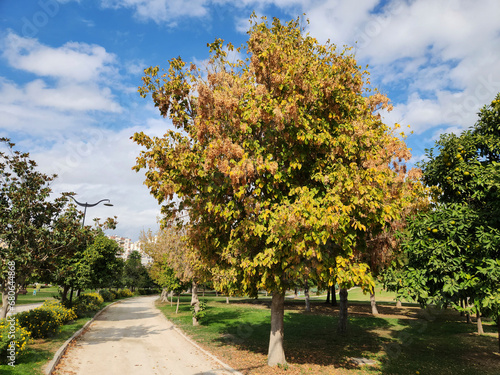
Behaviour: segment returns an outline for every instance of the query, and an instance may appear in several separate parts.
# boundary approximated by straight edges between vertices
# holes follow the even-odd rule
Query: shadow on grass
[[[392,340],[384,349],[386,353],[381,369],[383,374],[415,374],[417,371],[422,374],[429,373],[438,373],[444,375],[460,374],[481,375],[495,375],[500,373],[500,361],[498,356],[494,353],[497,346],[497,340],[494,336],[476,334],[476,324],[466,324],[456,311],[449,310],[427,309],[420,311],[418,319],[412,320],[399,320],[398,322],[402,329],[391,332]],[[489,324],[484,324],[485,331],[489,331]]]
[[[376,331],[389,329],[390,325],[386,320],[373,317],[351,318],[348,336],[339,336],[336,332],[338,318],[333,316],[311,314],[289,311],[285,312],[285,340],[284,344],[286,356],[290,363],[299,364],[310,364],[348,368],[355,367],[348,359],[352,357],[374,357],[382,348],[383,343]],[[211,314],[204,324],[208,325],[215,324],[221,324],[219,329],[220,337],[213,341],[218,345],[226,345],[233,346],[240,350],[266,355],[268,348],[270,331],[269,312],[265,310],[258,315],[254,315],[249,311],[242,310],[236,314],[232,311]]]

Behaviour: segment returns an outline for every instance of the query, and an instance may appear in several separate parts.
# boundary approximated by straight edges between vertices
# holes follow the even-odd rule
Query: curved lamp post
[[[113,206],[113,204],[111,204],[109,199],[103,199],[99,201],[96,203],[91,204],[87,203],[82,203],[77,201],[73,196],[69,195],[69,197],[75,201],[77,205],[85,207],[84,208],[84,212],[82,226],[83,228],[84,226],[86,211],[87,207],[93,207],[97,205],[102,202],[108,202],[103,204],[106,206]]]

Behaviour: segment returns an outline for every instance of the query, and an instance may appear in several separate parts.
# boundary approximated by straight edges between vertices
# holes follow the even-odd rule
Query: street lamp
[[[87,207],[93,207],[97,205],[102,202],[108,202],[103,204],[106,206],[113,206],[113,204],[111,204],[109,199],[103,199],[99,201],[96,203],[91,204],[78,202],[73,196],[69,195],[68,196],[75,201],[77,205],[85,207],[84,210],[83,220],[82,225],[82,229],[84,226],[86,211]]]

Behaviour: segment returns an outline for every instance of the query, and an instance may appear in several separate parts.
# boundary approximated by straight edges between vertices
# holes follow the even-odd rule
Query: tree
[[[53,201],[48,200],[51,192],[50,183],[57,176],[44,174],[36,170],[37,165],[34,160],[29,159],[29,154],[14,150],[15,144],[6,138],[0,138],[0,143],[6,150],[0,152],[0,243],[0,290],[2,294],[2,309],[0,313],[0,319],[7,315],[9,287],[12,286],[15,300],[19,288],[24,285],[33,274],[51,266],[51,259],[65,252],[72,241],[71,237],[54,239],[54,228],[64,226],[63,220],[58,220],[66,201],[64,194]],[[11,277],[9,279],[9,268]]]
[[[467,130],[458,136],[453,134],[443,134],[437,144],[437,150],[432,149],[427,151],[428,160],[422,163],[423,179],[432,189],[435,203],[431,210],[420,214],[409,222],[403,243],[407,261],[400,282],[400,292],[424,304],[431,302],[451,305],[458,309],[463,309],[460,305],[460,300],[469,299],[480,317],[481,312],[488,314],[499,324],[499,346],[500,344],[500,320],[498,316],[500,296],[499,284],[500,262],[500,177],[500,93],[491,104],[482,108],[479,114],[479,119],[472,129]]]
[[[388,106],[388,99],[379,93],[367,93],[365,76],[348,50],[337,53],[334,44],[321,45],[314,38],[302,34],[298,19],[283,24],[276,18],[270,27],[265,20],[260,23],[254,17],[246,47],[247,59],[234,62],[228,60],[226,50],[233,51],[233,46],[219,39],[209,45],[211,54],[206,75],[193,64],[188,66],[181,58],[171,59],[164,75],[157,66],[146,69],[140,93],[145,98],[149,92],[161,115],[170,118],[177,131],[168,131],[163,138],[151,137],[139,132],[133,136],[134,141],[146,148],[137,160],[136,169],[146,168],[146,184],[161,205],[166,222],[177,219],[177,225],[186,227],[186,240],[212,275],[215,287],[235,293],[254,295],[262,288],[272,293],[271,326],[268,361],[270,366],[286,362],[283,347],[284,292],[300,278],[306,276],[313,281],[332,282],[330,269],[343,262],[349,265],[354,248],[361,246],[364,230],[396,219],[418,189],[414,172],[408,173],[402,163],[411,156],[404,143],[380,119],[377,109]],[[325,246],[328,240],[335,245],[333,252]],[[344,285],[351,281],[338,278],[334,280]],[[359,271],[367,269],[353,265],[353,269]],[[180,216],[189,216],[187,224]]]
[[[179,294],[187,284],[191,285],[192,296],[191,305],[194,309],[193,320],[193,325],[198,325],[198,317],[197,313],[201,310],[197,293],[199,281],[205,279],[205,275],[200,268],[192,248],[190,248],[184,239],[183,231],[173,226],[167,226],[159,231],[155,236],[151,230],[141,232],[140,238],[141,244],[141,249],[153,259],[153,264],[151,268],[151,274],[154,280],[161,286]]]
[[[101,231],[95,237],[92,243],[84,251],[79,270],[79,276],[86,288],[103,288],[112,286],[121,278],[123,271],[123,263],[118,256],[122,251],[119,245],[113,240],[105,236]]]
[[[137,288],[145,288],[151,286],[151,279],[149,276],[147,268],[143,265],[141,261],[142,257],[139,251],[132,251],[125,262],[123,270],[123,279],[124,284],[131,288],[132,292]]]

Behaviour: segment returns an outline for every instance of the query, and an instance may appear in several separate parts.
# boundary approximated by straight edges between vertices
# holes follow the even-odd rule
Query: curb
[[[155,305],[156,299],[153,302],[153,307],[160,312],[161,316],[170,323],[171,323],[175,331],[181,335],[187,341],[196,348],[216,362],[222,366],[226,370],[235,375],[243,375],[242,373],[234,369],[230,366],[222,361],[211,353],[204,349],[195,342],[190,338],[180,329],[161,312]]]
[[[111,306],[122,302],[123,300],[116,301],[108,305],[96,313],[93,318],[86,323],[82,328],[72,335],[72,337],[67,340],[63,344],[54,355],[53,359],[47,365],[44,370],[44,374],[51,375],[57,365],[64,354],[69,344],[74,340],[78,338],[95,319]]]

